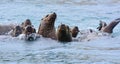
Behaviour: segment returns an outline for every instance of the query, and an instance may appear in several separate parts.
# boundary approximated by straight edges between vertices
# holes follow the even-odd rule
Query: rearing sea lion
[[[49,38],[56,39],[56,37],[55,33],[56,33],[54,25],[55,21],[57,17],[56,13],[51,13],[53,14],[49,14],[44,17],[41,21],[38,31],[38,34],[42,35],[44,37]]]
[[[113,30],[118,23],[120,22],[120,18],[116,19],[109,24],[108,25],[104,22],[100,21],[99,28],[98,26],[99,31],[102,31],[108,33],[113,33]]]
[[[57,40],[61,42],[71,42],[72,40],[72,34],[71,34],[69,26],[65,25],[66,24],[62,24],[58,27],[57,31],[56,36],[57,34]]]

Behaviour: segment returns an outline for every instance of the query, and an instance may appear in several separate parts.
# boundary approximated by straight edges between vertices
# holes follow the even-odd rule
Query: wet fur
[[[56,31],[54,25],[55,21],[57,16],[56,13],[51,13],[53,14],[49,14],[44,17],[41,21],[40,26],[39,24],[38,34],[42,35],[44,37],[49,38],[56,39],[56,34],[55,36]]]
[[[71,30],[72,36],[72,37],[76,38],[79,32],[79,28],[76,26]]]
[[[61,42],[71,42],[72,41],[72,37],[69,26],[65,25],[66,24],[62,24],[58,27],[57,31],[56,36],[57,34],[57,40]]]
[[[24,34],[28,35],[34,33],[36,33],[36,30],[30,25],[26,26],[26,27],[24,31]]]
[[[100,21],[99,27],[97,29],[100,31],[108,33],[113,33],[113,30],[118,23],[120,22],[120,18],[116,19],[109,24],[108,25],[104,22],[102,21]]]
[[[16,37],[20,35],[21,33],[22,35],[22,27],[20,26],[15,26],[12,33],[10,34],[14,37]]]

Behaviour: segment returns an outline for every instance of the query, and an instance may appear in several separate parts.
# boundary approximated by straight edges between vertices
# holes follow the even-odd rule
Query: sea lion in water
[[[21,25],[23,26],[21,27],[26,27],[28,25],[32,25],[31,21],[29,20],[31,19],[26,19]]]
[[[16,25],[11,25],[13,24],[9,25],[0,25],[0,35],[4,35],[9,33],[14,27]]]
[[[31,34],[32,33],[36,33],[35,27],[34,29],[31,25],[27,25],[25,28],[25,32],[23,32],[27,35]]]
[[[30,20],[31,19],[27,19],[23,22],[22,23],[19,27],[19,25],[14,27],[14,29],[9,33],[14,37],[20,36],[19,35],[24,33],[25,32],[25,28],[27,25],[31,25],[32,24]]]
[[[36,30],[32,24],[30,20],[31,19],[26,19],[26,21],[25,21],[21,24],[22,26],[22,30],[23,30],[22,34],[25,34],[25,40],[31,41],[36,40],[37,36],[36,34]]]
[[[44,37],[49,38],[56,39],[56,34],[55,36],[56,31],[54,25],[55,21],[57,17],[56,13],[51,13],[53,14],[49,14],[44,17],[41,21],[41,23],[38,30],[38,34],[42,35]]]
[[[32,27],[33,27],[33,26],[30,19],[27,19],[23,22],[22,22],[21,26],[24,34],[25,31],[25,29],[28,25]],[[35,27],[34,30],[36,33]]]
[[[100,31],[102,30],[107,26],[106,22],[100,20],[99,26],[96,28]]]
[[[73,37],[75,37],[73,38],[77,37],[77,36],[79,32],[79,28],[76,26],[71,30],[72,36]]]
[[[62,24],[58,27],[57,31],[56,36],[57,34],[57,40],[61,42],[71,42],[72,41],[72,37],[69,26],[65,25],[66,24]]]
[[[16,37],[20,35],[21,34],[27,34],[24,32],[30,31],[30,29],[26,31],[26,27],[29,25],[30,26],[32,26],[32,24],[30,20],[31,19],[27,19],[23,22],[22,22],[21,26],[14,26],[16,27],[12,30],[11,35],[14,37]],[[34,34],[36,32],[35,28],[34,30]],[[32,31],[33,31],[33,30],[32,29]]]
[[[20,35],[21,33],[22,35],[22,27],[20,26],[15,26],[15,27],[12,32],[11,35],[14,37],[16,37]]]
[[[98,30],[104,32],[109,33],[113,33],[113,30],[116,25],[120,22],[120,18],[119,18],[117,19],[116,19],[113,21],[108,25],[104,22],[100,21],[99,27],[96,29],[100,29]]]
[[[25,28],[24,35],[25,33],[25,39],[31,41],[35,40],[37,36],[36,36],[35,32],[36,33],[35,27],[34,29],[31,25],[27,25]]]

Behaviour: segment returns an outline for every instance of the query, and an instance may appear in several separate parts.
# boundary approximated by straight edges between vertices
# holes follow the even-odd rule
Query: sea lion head
[[[26,27],[28,25],[32,25],[31,21],[29,20],[31,19],[26,19],[26,21],[24,21],[23,26]]]
[[[46,17],[41,20],[48,22],[47,23],[55,25],[54,24],[55,20],[57,16],[56,13],[51,13],[53,14],[49,14],[45,16]]]
[[[109,33],[113,33],[113,29],[117,26],[118,23],[119,25],[120,19],[120,18],[118,18],[108,24],[104,29],[103,32]]]
[[[27,25],[25,28],[25,34],[29,35],[30,34],[35,32],[35,30],[31,25]]]
[[[101,28],[105,28],[107,26],[106,22],[100,21],[99,26],[96,28],[100,31],[103,29]]]
[[[36,36],[35,35],[36,32],[35,27],[34,29],[31,25],[27,25],[25,28],[25,36],[26,40],[31,41],[35,40]]]
[[[66,24],[62,24],[58,27],[57,32],[57,37],[58,41],[63,42],[71,42],[72,40],[72,38],[69,26],[65,25]]]
[[[62,25],[58,26],[58,31],[62,33],[66,34],[67,28],[65,24],[60,24]]]
[[[15,26],[15,28],[13,30],[13,36],[16,37],[20,35],[21,33],[22,35],[22,28],[19,26]]]
[[[79,31],[79,29],[76,25],[71,31],[72,35],[73,38],[74,36],[74,38],[78,35]]]

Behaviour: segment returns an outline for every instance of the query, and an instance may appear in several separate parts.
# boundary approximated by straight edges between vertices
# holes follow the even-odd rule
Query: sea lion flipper
[[[116,19],[114,21],[110,22],[111,23],[107,26],[105,28],[103,31],[108,33],[112,33],[114,28],[115,28],[120,21],[120,18]]]

